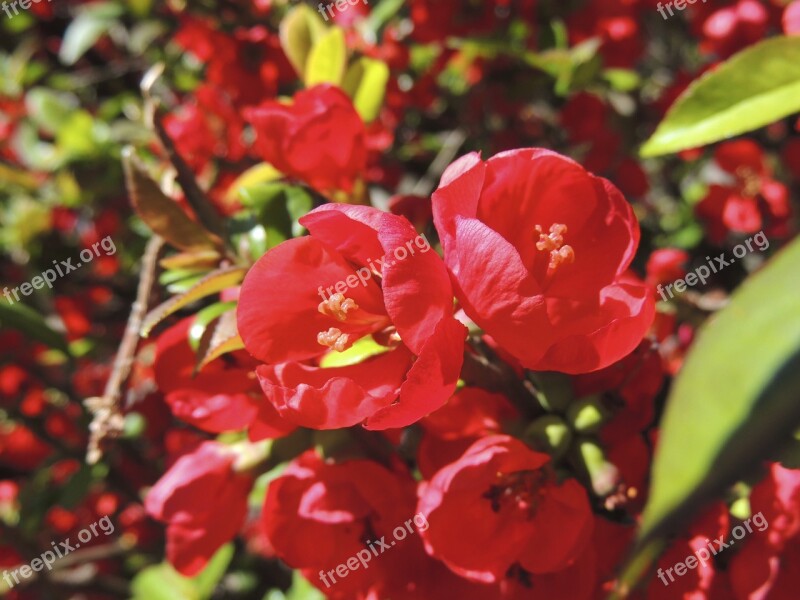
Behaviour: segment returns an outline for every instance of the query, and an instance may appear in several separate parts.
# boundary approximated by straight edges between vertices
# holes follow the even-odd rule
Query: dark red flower
[[[275,101],[267,101],[244,112],[245,117],[253,126],[257,135],[255,149],[260,157],[288,176],[296,178],[323,192],[338,190],[350,191],[355,181],[364,171],[366,164],[365,126],[349,98],[338,87],[323,84],[298,92],[290,105]]]
[[[153,487],[146,497],[145,506],[149,515],[167,524],[167,559],[183,575],[192,576],[201,571],[219,547],[234,537],[243,524],[247,511],[247,498],[253,484],[253,479],[249,474],[235,472],[233,468],[237,455],[236,451],[215,442],[205,442],[192,452],[181,457]]]
[[[364,422],[371,429],[407,426],[441,406],[454,391],[463,359],[464,326],[453,318],[452,290],[444,265],[424,238],[403,218],[368,207],[326,204],[300,219],[312,235],[284,242],[265,254],[250,270],[242,286],[238,311],[238,329],[249,353],[266,364],[256,369],[262,388],[283,418],[303,426],[321,429],[345,427]],[[341,366],[322,368],[319,361],[327,357],[333,360],[359,340],[368,343],[372,335],[372,356],[365,360],[348,360]]]
[[[520,149],[499,154],[483,162],[476,153],[465,156],[449,167],[433,197],[434,219],[443,244],[445,261],[455,282],[456,294],[466,313],[504,348],[530,369],[579,373],[599,369],[625,356],[639,343],[652,320],[655,306],[645,285],[626,273],[639,241],[639,226],[629,205],[610,181],[591,175],[572,160],[544,149]]]
[[[551,470],[547,468],[549,457],[530,449],[517,439],[502,434],[484,438],[472,445],[462,457],[437,473],[420,491],[419,511],[425,515],[430,525],[423,534],[427,551],[461,576],[474,581],[492,583],[503,580],[513,566],[535,575],[562,571],[576,560],[585,548],[591,535],[593,518],[585,491],[574,479],[557,483]]]

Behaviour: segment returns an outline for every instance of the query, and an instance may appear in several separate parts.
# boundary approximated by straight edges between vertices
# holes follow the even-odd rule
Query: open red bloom
[[[300,179],[320,191],[340,190],[351,191],[356,178],[364,171],[366,164],[365,126],[347,95],[335,86],[324,84],[297,93],[291,105],[271,100],[244,111],[245,118],[253,125],[257,135],[255,148],[260,157],[288,176]]]
[[[504,348],[529,369],[582,373],[602,368],[623,357],[636,347],[653,319],[654,303],[644,284],[625,273],[640,241],[638,224],[631,209],[619,191],[607,180],[593,176],[572,160],[544,149],[521,149],[504,152],[484,162],[473,152],[449,166],[433,198],[435,223],[443,243],[445,261],[453,277],[457,295],[466,313]]]
[[[512,567],[536,574],[552,573],[568,567],[583,551],[591,536],[593,519],[585,490],[574,479],[558,484],[546,466],[550,459],[547,455],[533,451],[520,441],[509,436],[497,435],[483,438],[471,446],[463,456],[437,473],[420,491],[418,510],[426,516],[430,527],[422,533],[429,553],[442,561],[457,574],[474,581],[493,583],[504,579]]]
[[[395,473],[376,463],[365,460],[356,460],[335,464],[325,464],[312,450],[292,463],[282,476],[270,484],[265,501],[262,520],[265,532],[276,552],[289,566],[301,569],[308,580],[337,598],[365,598],[369,589],[382,597],[395,597],[386,588],[396,586],[401,589],[411,577],[408,568],[416,544],[419,556],[423,558],[418,536],[416,541],[399,542],[384,555],[366,556],[368,560],[361,569],[357,560],[351,561],[351,572],[343,576],[336,574],[335,568],[379,540],[393,540],[392,530],[414,516],[415,483],[408,473]]]
[[[371,429],[407,426],[440,407],[454,391],[462,363],[465,329],[453,316],[452,290],[444,264],[404,218],[364,206],[324,205],[300,219],[312,235],[284,242],[265,254],[250,270],[242,286],[238,311],[238,329],[249,353],[266,364],[256,369],[263,390],[283,418],[303,426],[321,429],[345,427],[364,422]],[[343,366],[323,368],[318,365],[323,356],[342,362],[340,353],[372,335],[374,355],[360,362],[345,359]]]
[[[187,576],[193,576],[203,569],[217,549],[236,535],[243,523],[247,512],[247,498],[253,483],[252,476],[234,472],[232,467],[236,457],[236,453],[215,442],[205,442],[191,453],[182,456],[156,484],[146,497],[145,506],[148,513],[158,520],[167,523],[167,559],[181,573]]]

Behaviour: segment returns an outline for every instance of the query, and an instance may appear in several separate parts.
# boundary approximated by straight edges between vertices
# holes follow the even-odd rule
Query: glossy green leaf
[[[658,446],[654,458],[651,489],[641,525],[637,552],[651,560],[664,537],[682,529],[708,500],[719,496],[726,488],[755,469],[759,463],[789,443],[800,421],[800,305],[797,299],[797,282],[800,275],[800,241],[796,241],[778,254],[760,271],[751,276],[733,295],[729,304],[703,326],[672,388],[661,425]],[[624,583],[630,587],[642,574],[629,572]],[[640,564],[630,568],[634,571],[643,568]]]
[[[355,107],[365,123],[369,123],[378,117],[383,102],[390,73],[387,65],[382,61],[366,57],[362,57],[351,65],[345,76],[342,87],[352,99]]]
[[[308,56],[304,80],[307,87],[322,83],[340,84],[344,75],[347,59],[347,48],[343,29],[334,26],[327,31],[314,45]]]
[[[672,106],[654,134],[641,149],[641,156],[649,157],[671,153],[708,144],[760,128],[794,113],[800,111],[800,37],[774,37],[747,48],[692,83]]]

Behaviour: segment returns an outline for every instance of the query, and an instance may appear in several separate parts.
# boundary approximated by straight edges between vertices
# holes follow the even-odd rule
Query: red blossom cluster
[[[2,282],[15,282],[67,251],[113,237],[121,253],[102,257],[31,304],[49,318],[0,312],[0,319],[22,329],[0,332],[0,571],[29,562],[30,548],[69,536],[106,515],[118,526],[107,557],[75,553],[96,570],[78,585],[80,569],[1,589],[17,600],[64,589],[83,590],[91,600],[150,593],[136,572],[154,575],[163,557],[174,586],[208,576],[222,556],[259,583],[241,595],[219,575],[220,597],[253,598],[303,582],[333,600],[599,600],[620,591],[620,570],[643,519],[667,395],[705,321],[730,300],[730,294],[795,235],[800,176],[800,125],[789,117],[742,137],[647,162],[636,151],[691,82],[771,34],[800,34],[800,2],[705,0],[663,23],[653,0],[589,0],[578,5],[540,0],[419,0],[352,3],[323,22],[311,6],[256,0],[141,8],[76,2],[35,7],[38,60],[69,61],[67,17],[93,15],[110,29],[76,59],[84,70],[44,100],[24,88],[47,70],[42,67],[20,79],[18,94],[0,90],[0,194],[8,188],[14,212],[0,207],[0,250],[15,258],[0,268]],[[790,460],[773,456],[669,536],[638,589],[621,591],[633,600],[786,600],[796,597],[800,553],[800,476]],[[655,292],[759,231],[771,243],[669,302]],[[707,547],[710,539],[731,545],[673,580],[654,577]],[[768,525],[732,542],[732,530],[759,512]],[[90,108],[48,117],[39,113],[61,101]],[[150,50],[119,49],[138,36],[151,41]],[[124,74],[111,85],[95,62]],[[101,457],[100,466],[83,464],[87,447]],[[15,63],[3,52],[0,73]],[[125,29],[140,18],[150,29]]]

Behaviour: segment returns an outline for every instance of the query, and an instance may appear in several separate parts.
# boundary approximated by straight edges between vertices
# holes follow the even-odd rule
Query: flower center
[[[515,507],[531,516],[535,513],[539,500],[542,495],[542,485],[545,481],[547,476],[543,471],[527,471],[507,473],[497,472],[497,483],[491,486],[489,490],[482,496],[491,502],[492,510],[498,513],[503,506],[510,506]]]
[[[742,166],[736,169],[736,175],[741,180],[742,188],[742,195],[746,197],[755,197],[760,192],[762,185],[761,178],[757,172],[749,167]]]
[[[355,301],[345,297],[342,293],[337,293],[330,296],[330,298],[322,302],[318,306],[319,312],[323,314],[334,318],[341,322],[346,321],[349,313],[359,308]]]
[[[549,253],[549,259],[548,270],[550,273],[554,272],[563,265],[568,265],[573,263],[575,259],[575,253],[573,248],[569,245],[564,243],[564,235],[567,231],[567,225],[556,223],[549,227],[549,233],[545,234],[540,224],[535,226],[536,233],[539,235],[539,239],[536,243],[537,250]]]
[[[321,345],[328,347],[338,352],[342,352],[347,348],[350,337],[348,334],[343,333],[340,329],[333,327],[324,332],[319,332],[317,335],[317,342]]]
[[[333,318],[340,322],[346,322],[350,313],[359,309],[359,307],[353,299],[347,298],[342,293],[337,293],[331,295],[328,299],[322,302],[318,306],[319,312],[325,315]],[[350,340],[350,335],[342,332],[339,328],[331,327],[326,331],[322,331],[317,334],[317,342],[321,345],[325,346],[339,352],[343,351],[348,347]]]

